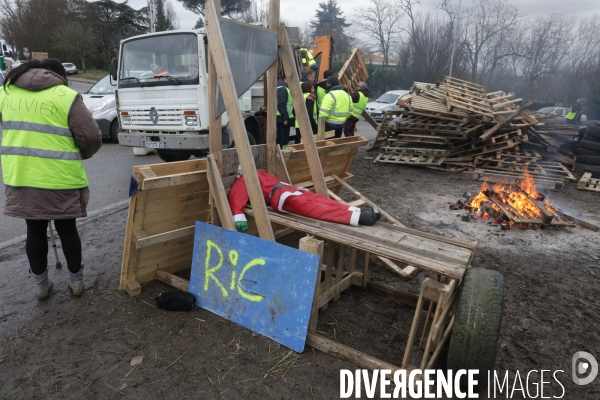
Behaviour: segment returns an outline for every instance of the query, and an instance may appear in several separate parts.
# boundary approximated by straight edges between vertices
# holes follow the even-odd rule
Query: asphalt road
[[[83,162],[88,176],[90,192],[90,201],[87,208],[88,213],[110,206],[127,199],[131,173],[133,166],[157,163],[162,163],[157,155],[139,156],[134,156],[131,148],[121,146],[105,139],[99,152],[92,158]],[[25,221],[0,214],[0,244],[26,233]],[[375,132],[371,126],[361,120],[356,134],[363,136],[370,140],[375,139]],[[91,85],[77,82],[73,82],[71,87],[75,90],[82,92],[88,89]],[[0,188],[0,207],[4,207],[5,195],[4,184]]]

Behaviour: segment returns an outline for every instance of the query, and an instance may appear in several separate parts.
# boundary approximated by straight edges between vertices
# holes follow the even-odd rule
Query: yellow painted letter
[[[237,285],[238,289],[238,293],[244,298],[251,301],[256,302],[261,302],[264,296],[247,292],[241,287],[241,281],[243,281],[245,273],[251,268],[257,265],[264,265],[265,263],[264,259],[257,258],[252,260],[245,265],[238,278]]]
[[[205,275],[204,290],[208,292],[209,282],[209,278],[214,280],[214,281],[221,290],[224,297],[228,297],[228,292],[218,279],[214,274],[217,271],[221,268],[223,261],[223,254],[221,250],[218,245],[210,240],[207,240],[207,252],[205,262]],[[219,256],[219,260],[216,267],[210,268],[211,253],[213,248],[216,250]]]

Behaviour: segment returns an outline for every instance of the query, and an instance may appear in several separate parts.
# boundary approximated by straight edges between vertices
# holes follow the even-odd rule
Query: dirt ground
[[[272,341],[197,307],[189,313],[166,312],[155,308],[154,296],[171,288],[159,282],[144,285],[142,294],[134,299],[117,290],[127,210],[122,210],[82,223],[80,228],[84,249],[86,295],[73,299],[67,286],[67,268],[50,271],[56,286],[50,299],[39,302],[33,297],[23,243],[0,251],[0,399],[120,399],[212,399],[339,399],[340,368],[355,369],[354,365],[309,348],[299,355]],[[497,270],[505,276],[505,307],[496,367],[499,372],[510,371],[511,382],[517,369],[522,376],[531,370],[565,370],[557,375],[566,390],[565,399],[600,399],[600,377],[588,386],[576,386],[571,379],[571,358],[576,351],[587,351],[600,359],[599,315],[600,305],[600,233],[578,228],[504,231],[483,222],[466,222],[447,207],[467,191],[474,191],[481,185],[468,174],[444,172],[393,165],[373,164],[364,148],[358,151],[352,169],[354,186],[409,227],[453,238],[462,237],[478,241],[473,266]],[[414,309],[359,289],[352,289],[321,314],[318,330],[324,335],[389,362],[399,364],[403,354]],[[551,200],[566,212],[592,222],[600,223],[599,194],[577,191],[575,183],[569,183],[559,192],[550,192]],[[427,274],[421,272],[407,282],[398,279],[380,264],[371,265],[371,279],[415,292]],[[543,396],[561,396],[561,389],[552,379]],[[144,356],[141,364],[134,367],[129,365],[133,356]],[[512,398],[525,398],[518,390]],[[50,252],[49,261],[52,266],[55,257]]]

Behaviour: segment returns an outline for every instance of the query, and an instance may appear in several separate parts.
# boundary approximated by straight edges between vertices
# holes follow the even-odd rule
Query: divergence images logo
[[[583,351],[579,351],[573,355],[572,362],[572,377],[575,384],[580,385],[586,385],[590,383],[595,379],[598,374],[598,363],[596,359],[589,353]],[[582,378],[578,377],[579,375],[583,375],[586,374],[590,374],[586,377]]]

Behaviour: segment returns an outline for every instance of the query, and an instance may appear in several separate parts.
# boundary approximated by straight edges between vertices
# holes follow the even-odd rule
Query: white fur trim
[[[351,211],[352,213],[350,221],[350,225],[355,226],[359,226],[360,210],[360,208],[354,207],[349,207],[348,211]]]
[[[279,202],[277,210],[281,212],[284,210],[282,208],[286,199],[291,196],[298,196],[303,194],[299,191],[289,192],[290,191],[282,193],[282,194],[279,200]]]
[[[245,216],[245,214],[237,214],[233,216],[234,218],[234,222],[247,222],[247,220]]]

